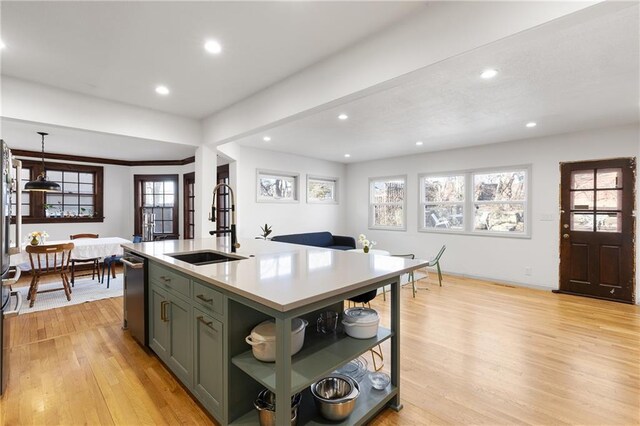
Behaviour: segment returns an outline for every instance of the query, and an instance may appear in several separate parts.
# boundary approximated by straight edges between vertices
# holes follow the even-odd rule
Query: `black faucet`
[[[235,206],[235,200],[234,193],[232,189],[229,185],[224,183],[220,183],[214,187],[213,192],[213,198],[209,220],[215,223],[216,219],[216,205],[215,207],[217,193],[219,188],[224,186],[228,188],[230,193],[231,201],[231,229],[221,230],[215,230],[209,231],[210,235],[231,234],[231,252],[235,254],[236,250],[240,245],[237,241],[236,227]]]

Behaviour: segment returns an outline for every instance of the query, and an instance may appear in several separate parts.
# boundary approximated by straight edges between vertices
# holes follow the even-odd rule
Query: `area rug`
[[[111,278],[108,290],[106,287],[106,279],[104,284],[99,283],[97,279],[93,280],[89,278],[76,279],[74,288],[72,286],[71,301],[67,301],[64,290],[38,294],[34,306],[30,308],[27,298],[28,286],[21,287],[16,289],[22,294],[23,299],[23,303],[20,315],[46,310],[63,307],[115,297],[123,296],[123,278],[122,274],[118,274],[115,279]],[[60,282],[55,283],[40,284],[39,290],[44,290],[62,287]]]

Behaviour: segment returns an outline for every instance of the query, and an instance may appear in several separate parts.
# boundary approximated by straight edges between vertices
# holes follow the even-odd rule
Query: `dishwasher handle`
[[[121,260],[123,264],[124,264],[128,266],[133,269],[141,269],[145,266],[143,261],[138,261],[138,258],[130,257],[123,257]]]

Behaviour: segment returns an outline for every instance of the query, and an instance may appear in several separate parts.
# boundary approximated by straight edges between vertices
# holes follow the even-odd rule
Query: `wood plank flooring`
[[[402,290],[401,377],[403,411],[385,410],[373,421],[374,425],[475,424],[527,424],[640,425],[640,309],[636,306],[497,285],[481,281],[446,276],[442,288],[432,281],[421,280],[431,290],[419,292],[414,300],[409,289]],[[9,388],[0,402],[0,425],[153,424],[213,424],[211,420],[152,354],[146,352],[122,330],[122,297],[20,316],[12,322],[10,358],[11,372]],[[372,304],[388,324],[389,303],[379,296]]]

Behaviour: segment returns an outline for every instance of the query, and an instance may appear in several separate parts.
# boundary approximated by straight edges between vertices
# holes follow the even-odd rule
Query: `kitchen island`
[[[226,238],[195,240],[175,240],[122,245],[125,249],[149,260],[145,289],[147,304],[148,345],[213,416],[222,424],[245,425],[258,424],[258,415],[252,404],[261,389],[267,388],[276,393],[276,401],[288,401],[294,393],[303,392],[297,424],[328,424],[316,411],[308,387],[317,380],[384,341],[391,340],[391,358],[386,360],[391,374],[391,384],[383,391],[373,390],[366,376],[360,384],[361,392],[354,411],[344,424],[364,424],[386,406],[400,410],[399,363],[399,308],[400,275],[427,265],[426,261],[356,253],[260,240],[240,240],[241,248],[232,255]],[[320,312],[328,310],[343,311],[343,300],[385,285],[391,286],[391,319],[386,328],[382,323],[376,337],[369,339],[355,339],[341,333],[328,335],[317,333],[314,324]],[[267,319],[274,319],[276,326],[276,362],[267,363],[256,360],[245,340],[254,326]],[[226,262],[196,265],[174,258],[172,254],[208,251],[227,253],[235,259]],[[298,317],[307,319],[312,326],[307,327],[303,349],[291,357],[291,320]],[[276,407],[276,424],[283,425],[291,424],[291,411],[286,403]]]

